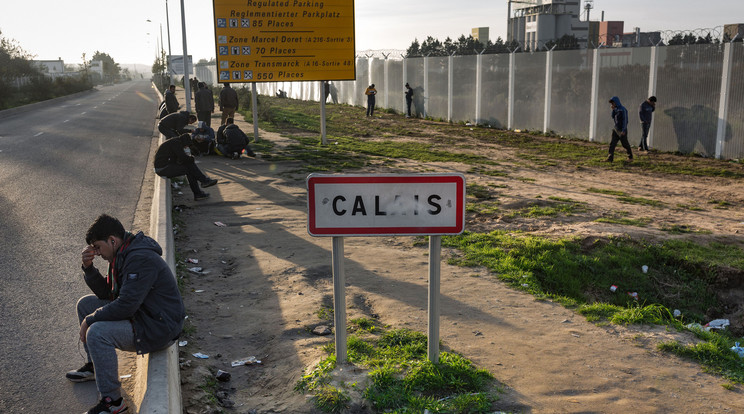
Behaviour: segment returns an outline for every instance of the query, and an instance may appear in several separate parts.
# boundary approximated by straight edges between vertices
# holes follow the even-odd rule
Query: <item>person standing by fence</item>
[[[649,151],[647,140],[657,99],[655,96],[650,96],[648,99],[641,103],[639,110],[639,115],[641,124],[642,132],[642,137],[639,146],[638,151]]]
[[[234,118],[235,111],[238,109],[239,101],[237,93],[232,87],[231,89],[230,83],[225,83],[223,88],[220,92],[219,99],[219,106],[222,113],[221,121],[221,125],[225,125],[227,118]]]
[[[366,116],[373,116],[375,104],[375,96],[377,92],[373,83],[365,90],[365,94],[367,97],[367,109]]]
[[[628,115],[627,110],[621,103],[618,97],[614,96],[609,101],[612,111],[611,115],[614,122],[612,133],[612,137],[609,148],[609,154],[605,161],[613,163],[615,147],[619,141],[628,154],[628,161],[632,163],[633,159],[632,150],[627,137],[627,129]]]
[[[214,111],[214,101],[212,91],[206,87],[205,82],[199,82],[198,85],[199,89],[195,94],[195,103],[197,119],[204,122],[206,126],[211,127],[211,115]]]
[[[413,90],[410,86],[408,82],[405,85],[406,92],[405,90],[405,95],[407,110],[406,117],[409,118],[411,117],[411,106],[412,104],[414,91]]]

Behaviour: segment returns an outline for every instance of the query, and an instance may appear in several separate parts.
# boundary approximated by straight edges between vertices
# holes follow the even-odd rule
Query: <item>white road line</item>
[[[40,132],[36,134],[35,133],[34,137],[37,137],[43,134],[45,132]]]
[[[69,122],[69,120],[64,120],[63,123],[65,123]]]

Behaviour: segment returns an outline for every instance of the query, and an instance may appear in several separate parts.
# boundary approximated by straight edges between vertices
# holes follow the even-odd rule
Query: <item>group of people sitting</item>
[[[186,110],[169,114],[162,118],[158,125],[159,131],[166,137],[166,141],[161,144],[155,155],[154,165],[156,174],[162,177],[171,178],[186,175],[190,187],[196,201],[203,200],[209,197],[209,193],[205,193],[202,189],[216,184],[218,180],[208,178],[196,165],[194,156],[215,154],[235,159],[239,159],[242,153],[252,157],[256,156],[249,145],[250,138],[235,124],[233,118],[227,118],[226,123],[220,126],[216,133],[205,121],[198,121],[196,128],[191,131],[186,126],[197,122],[197,117]]]

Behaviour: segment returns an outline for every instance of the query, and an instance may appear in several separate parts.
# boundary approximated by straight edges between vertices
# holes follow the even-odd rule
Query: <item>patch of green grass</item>
[[[367,377],[364,382],[362,396],[377,412],[420,413],[426,410],[443,413],[492,413],[494,403],[498,398],[499,389],[495,387],[493,376],[489,372],[475,367],[471,361],[456,353],[442,352],[436,364],[427,359],[427,339],[424,334],[406,329],[379,331],[379,335],[369,335],[363,339],[353,335],[347,340],[348,360],[360,369],[368,369]],[[338,402],[344,394],[332,385],[334,381],[331,366],[336,363],[332,355],[325,359],[309,374],[303,377],[295,388],[299,391],[313,393],[316,406],[325,411],[341,406]],[[317,396],[322,392],[328,394],[323,401],[330,401],[328,409],[320,406]]]
[[[679,225],[676,224],[672,225],[661,225],[660,229],[671,234],[689,234],[693,233],[700,234],[710,234],[711,232],[707,230],[698,229],[693,226],[683,225]]]
[[[339,413],[349,407],[350,398],[347,393],[335,387],[329,385],[325,385],[314,391],[315,393],[312,398],[315,406],[324,412],[331,413]]]
[[[713,333],[707,341],[688,345],[684,345],[676,341],[665,342],[658,345],[659,349],[664,351],[671,352],[680,356],[702,363],[705,371],[719,375],[729,380],[740,384],[744,382],[744,370],[742,360],[737,354],[730,350],[734,341],[724,335]]]
[[[352,319],[349,322],[349,327],[355,330],[359,330],[368,332],[372,333],[378,330],[378,323],[374,320],[362,317],[358,318]]]
[[[500,202],[496,201],[497,202],[488,202],[470,203],[466,203],[466,211],[472,213],[483,215],[490,215],[495,214],[499,212],[499,208]]]
[[[491,198],[489,190],[487,186],[471,183],[466,185],[466,194],[480,200],[486,200]]]
[[[678,208],[687,210],[692,211],[705,211],[704,209],[696,206],[684,204],[677,204],[677,206]]]
[[[713,199],[708,201],[708,204],[712,204],[714,205],[713,209],[727,209],[733,205],[731,203],[724,200],[719,200]]]
[[[333,308],[325,307],[327,306],[323,306],[316,311],[316,315],[319,319],[326,320],[333,320],[334,316],[334,312]]]
[[[619,196],[621,197],[617,197],[617,200],[623,203],[644,205],[654,207],[663,207],[665,204],[659,201],[641,197],[623,196]]]
[[[216,405],[219,403],[215,395],[218,389],[217,380],[212,376],[203,376],[203,383],[199,387],[205,394],[207,398],[209,404]]]
[[[542,201],[539,203],[531,203],[526,207],[509,213],[504,216],[508,218],[521,217],[533,218],[548,217],[552,217],[560,215],[570,216],[578,212],[586,211],[586,207],[584,203],[576,202],[572,200],[567,202],[555,202],[549,198],[550,201]]]
[[[586,190],[589,192],[594,193],[611,195],[624,197],[628,196],[628,194],[622,191],[615,190],[609,189],[602,189],[591,187]]]
[[[647,217],[642,218],[634,219],[623,217],[602,217],[594,220],[596,222],[612,224],[616,224],[632,226],[641,227],[645,227],[653,220]]]

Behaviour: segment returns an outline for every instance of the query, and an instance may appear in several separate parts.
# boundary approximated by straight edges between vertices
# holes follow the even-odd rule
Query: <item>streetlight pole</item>
[[[181,13],[182,31],[183,49],[184,85],[186,106],[186,110],[191,113],[191,96],[190,77],[189,79],[190,72],[187,49],[187,43],[185,21],[185,15],[184,0],[181,0]]]
[[[169,47],[168,52],[168,59],[167,63],[169,78],[171,74],[170,69],[170,64],[169,60],[172,53],[171,52],[171,43],[170,34],[169,19],[168,4],[168,0],[165,1],[166,7],[166,21],[167,25],[168,43]]]

